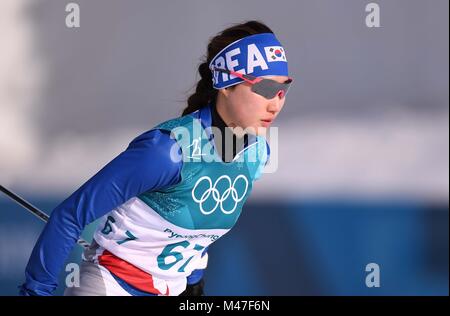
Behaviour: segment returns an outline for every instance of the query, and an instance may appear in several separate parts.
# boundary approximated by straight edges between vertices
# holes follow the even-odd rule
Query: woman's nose
[[[282,106],[284,102],[284,98],[278,95],[274,97],[274,98],[270,100],[268,107],[268,111],[277,113],[278,112],[280,111]]]

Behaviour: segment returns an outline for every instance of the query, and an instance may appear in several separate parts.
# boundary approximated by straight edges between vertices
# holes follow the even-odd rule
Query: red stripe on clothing
[[[126,261],[116,256],[107,250],[105,250],[102,255],[99,256],[99,264],[103,266],[109,270],[113,274],[139,290],[154,294],[158,294],[169,295],[169,289],[167,285],[166,293],[162,293],[157,289],[154,286],[152,275],[138,268]]]

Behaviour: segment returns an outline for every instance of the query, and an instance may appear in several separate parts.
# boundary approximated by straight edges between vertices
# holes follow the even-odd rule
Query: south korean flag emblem
[[[267,61],[270,62],[282,61],[287,62],[284,50],[281,46],[270,46],[268,47],[264,47],[265,52]]]

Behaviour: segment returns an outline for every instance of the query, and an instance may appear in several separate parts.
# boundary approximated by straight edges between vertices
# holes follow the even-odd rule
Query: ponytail
[[[209,68],[209,63],[204,61],[198,68],[201,78],[198,82],[196,88],[195,93],[190,96],[187,101],[188,105],[183,111],[182,116],[196,111],[201,108],[205,106],[210,102],[215,102],[217,95],[217,90],[213,88],[212,79],[212,74]]]

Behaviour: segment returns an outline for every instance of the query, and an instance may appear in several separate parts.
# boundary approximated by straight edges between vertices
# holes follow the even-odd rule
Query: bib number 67
[[[163,270],[168,270],[181,261],[185,259],[181,252],[173,250],[177,247],[188,248],[191,244],[187,241],[183,241],[171,244],[170,244],[165,247],[160,255],[157,257],[158,267]],[[178,272],[183,272],[188,263],[191,261],[194,256],[190,256],[185,262],[178,270]],[[200,245],[196,244],[193,249],[197,251],[201,251],[204,247]],[[176,260],[170,260],[170,258],[174,258]],[[167,260],[171,263],[166,263]]]

